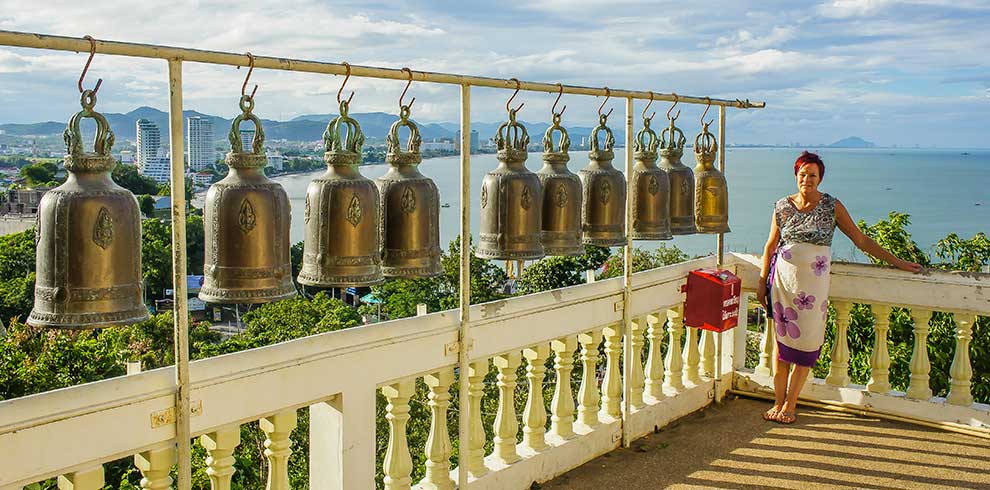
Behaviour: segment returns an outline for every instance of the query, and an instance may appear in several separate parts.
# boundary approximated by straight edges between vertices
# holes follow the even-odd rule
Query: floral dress
[[[787,362],[810,367],[814,365],[819,357],[824,339],[825,327],[828,311],[828,296],[830,283],[831,245],[835,227],[835,209],[836,199],[824,192],[817,207],[805,212],[799,211],[786,196],[775,203],[774,216],[781,235],[775,256],[771,259],[770,288],[770,303],[778,347],[778,358]]]

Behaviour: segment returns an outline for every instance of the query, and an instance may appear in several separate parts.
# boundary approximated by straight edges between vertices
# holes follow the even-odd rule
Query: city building
[[[242,151],[246,153],[250,153],[253,151],[252,147],[252,143],[255,136],[255,129],[240,129],[240,134],[242,145]]]
[[[167,156],[156,156],[154,157],[146,157],[144,167],[139,169],[139,173],[160,183],[166,183],[170,180],[171,166],[171,159]]]
[[[119,160],[121,164],[130,165],[135,165],[135,152],[128,150],[122,150],[119,155],[120,156]]]
[[[187,136],[186,140],[187,150],[186,158],[188,165],[191,170],[197,171],[209,168],[213,166],[216,160],[216,153],[214,147],[214,133],[212,120],[204,117],[191,117],[187,119]]]
[[[202,171],[191,174],[191,178],[194,184],[200,186],[209,186],[212,182],[213,177],[213,173],[206,171]]]
[[[266,152],[267,160],[267,166],[272,168],[278,172],[282,172],[284,168],[284,158],[278,151],[274,150],[270,150]]]
[[[455,144],[451,141],[433,140],[435,141],[426,141],[421,144],[421,151],[455,152]]]
[[[37,214],[38,209],[42,196],[51,188],[47,187],[38,187],[30,189],[15,189],[7,190],[5,195],[0,195],[0,214],[25,214],[32,215]]]
[[[136,121],[136,160],[139,173],[144,174],[144,168],[150,158],[154,158],[159,156],[161,147],[161,136],[159,127],[151,121],[143,118]]]
[[[470,136],[470,151],[474,152],[480,149],[480,139],[479,134],[476,130],[472,130]],[[459,130],[456,132],[456,136],[454,140],[454,145],[455,151],[460,151],[461,134]]]

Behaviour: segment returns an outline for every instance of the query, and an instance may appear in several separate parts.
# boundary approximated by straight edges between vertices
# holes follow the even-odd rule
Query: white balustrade
[[[547,417],[543,392],[543,384],[546,368],[545,364],[549,356],[550,350],[550,344],[542,343],[523,350],[523,355],[527,361],[526,372],[528,387],[527,399],[523,416],[524,423],[523,432],[523,446],[533,452],[539,452],[545,450],[548,446],[545,439]]]
[[[387,401],[385,417],[389,426],[389,440],[384,459],[383,468],[385,488],[389,490],[405,490],[410,488],[413,465],[407,441],[406,429],[409,418],[409,401],[415,391],[415,377],[384,386],[380,389]]]
[[[956,328],[956,343],[954,355],[950,370],[950,390],[946,400],[950,404],[966,406],[973,404],[973,397],[971,391],[971,380],[973,373],[970,358],[970,347],[973,326],[977,319],[976,315],[964,313],[955,313]]]
[[[699,333],[699,329],[691,327],[684,326],[684,330],[686,334],[682,357],[683,361],[683,380],[696,386],[702,382],[699,372],[700,355],[698,343]],[[679,320],[683,321],[683,317]]]
[[[586,428],[592,428],[601,424],[598,416],[600,397],[596,369],[598,358],[598,346],[602,340],[602,333],[598,329],[585,333],[579,334],[578,341],[581,345],[580,360],[582,367],[582,378],[578,394],[578,423]]]
[[[709,330],[700,330],[700,345],[699,349],[700,355],[698,374],[703,377],[714,378],[715,367],[716,345],[714,332]]]
[[[447,413],[451,398],[450,389],[454,380],[454,372],[452,368],[447,368],[424,376],[424,381],[429,390],[428,400],[431,416],[430,432],[425,447],[425,475],[418,485],[424,490],[453,490],[456,484],[450,476],[450,457],[452,453],[452,447],[447,426]]]
[[[834,301],[832,302],[837,314],[835,323],[836,327],[836,331],[830,353],[831,360],[828,374],[826,378],[826,383],[833,386],[843,387],[847,386],[850,382],[848,371],[848,364],[850,356],[848,344],[848,328],[850,324],[852,304],[845,301]]]
[[[604,348],[606,359],[606,368],[602,384],[600,419],[609,419],[616,420],[621,418],[622,412],[621,406],[622,398],[622,380],[621,376],[622,368],[621,360],[623,327],[621,323],[607,326],[602,330],[604,341]]]
[[[908,398],[923,400],[929,400],[932,396],[932,391],[929,384],[929,374],[931,367],[928,355],[927,339],[929,331],[929,322],[933,313],[928,309],[913,308],[910,313],[914,321],[914,344],[910,367],[910,382],[907,394]]]
[[[669,343],[666,358],[664,376],[665,380],[663,385],[666,390],[677,392],[683,391],[686,387],[683,383],[683,361],[680,347],[681,343],[680,339],[684,328],[681,322],[680,306],[667,310]]]
[[[468,375],[469,379],[469,408],[468,412],[469,422],[470,443],[467,452],[466,465],[459,462],[459,466],[466,466],[469,475],[477,478],[488,473],[488,469],[484,461],[484,450],[486,437],[481,414],[481,402],[483,397],[484,379],[489,370],[488,360],[470,362]],[[460,454],[464,454],[463,449]]]
[[[206,472],[211,482],[211,490],[230,490],[232,477],[235,472],[234,464],[236,460],[233,456],[234,451],[240,443],[241,430],[239,425],[232,425],[222,429],[200,436],[200,443],[206,451],[208,456],[205,461],[207,467]]]
[[[140,488],[146,490],[163,490],[170,489],[173,480],[170,476],[171,467],[177,462],[177,452],[175,446],[162,448],[141,452],[134,456],[134,461],[135,465],[140,471],[143,477],[140,481]]]
[[[555,358],[554,367],[556,375],[555,388],[551,404],[551,424],[550,435],[559,440],[569,440],[576,436],[573,429],[575,417],[575,404],[572,391],[571,382],[574,360],[574,356],[577,346],[577,338],[573,336],[568,336],[551,342],[550,346],[554,353]]]
[[[662,312],[650,314],[646,318],[648,325],[646,336],[649,342],[648,351],[648,357],[646,362],[644,396],[650,403],[655,403],[665,397],[663,391],[664,373],[663,358],[661,348],[661,344],[664,333],[664,325],[666,321],[666,317]]]
[[[631,351],[629,358],[631,362],[630,379],[626,381],[629,383],[630,405],[632,409],[637,410],[645,406],[644,395],[645,380],[644,367],[642,361],[642,351],[644,344],[644,334],[647,327],[647,321],[645,316],[634,319],[631,323],[631,342],[630,340]]]
[[[290,490],[288,471],[288,459],[292,452],[290,435],[297,425],[297,412],[293,409],[282,411],[270,416],[260,419],[259,423],[261,430],[267,435],[264,443],[265,449],[264,453],[269,463],[266,490]]]
[[[759,362],[755,369],[755,374],[768,377],[773,375],[775,371],[775,360],[774,352],[776,347],[775,332],[775,326],[772,319],[768,317],[766,320],[766,326],[761,337],[759,357]]]
[[[514,399],[515,388],[517,384],[517,370],[521,363],[521,356],[519,352],[515,351],[493,357],[493,363],[498,371],[497,380],[497,385],[499,392],[498,407],[496,417],[494,421],[494,458],[504,464],[512,464],[521,458],[516,448],[519,425],[516,415]]]
[[[870,360],[871,370],[871,378],[867,385],[867,390],[876,393],[888,393],[891,388],[889,381],[889,368],[890,362],[888,346],[889,317],[892,309],[885,305],[872,305],[872,309],[875,319],[875,340]]]
[[[57,478],[58,490],[103,490],[105,484],[104,477],[104,466],[101,464],[86,469],[62,475]]]

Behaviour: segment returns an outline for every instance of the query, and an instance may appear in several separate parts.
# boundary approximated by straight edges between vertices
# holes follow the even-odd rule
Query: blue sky
[[[153,9],[122,7],[112,2],[7,2],[0,9],[0,29],[129,41],[308,59],[557,82],[767,101],[767,110],[729,111],[729,142],[776,144],[827,143],[855,134],[880,144],[990,147],[987,126],[990,105],[990,0],[862,0],[695,2],[564,0],[481,2],[331,2],[304,0],[269,2],[172,1]],[[63,121],[79,108],[75,82],[86,55],[0,47],[0,122]],[[90,75],[105,78],[97,110],[123,113],[141,105],[167,108],[167,81],[164,61],[97,56]],[[335,112],[334,98],[341,77],[256,70],[254,80],[260,85],[255,112],[265,118],[288,119],[301,114]],[[237,100],[244,71],[233,68],[186,64],[185,108],[230,117],[237,113]],[[459,108],[456,87],[415,84],[410,93],[418,98],[412,116],[421,121],[457,121]],[[395,111],[402,82],[352,79],[349,86],[357,91],[352,112]],[[503,119],[504,91],[475,89],[472,116],[485,122]],[[568,96],[565,125],[592,125],[600,98]],[[521,94],[523,120],[546,120],[553,96],[540,93]],[[688,128],[700,115],[701,107],[686,107],[681,124]]]

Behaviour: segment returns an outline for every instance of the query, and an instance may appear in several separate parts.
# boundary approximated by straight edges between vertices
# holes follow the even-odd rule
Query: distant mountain
[[[876,145],[872,142],[867,141],[857,136],[851,136],[835,142],[826,146],[832,148],[874,148]]]

